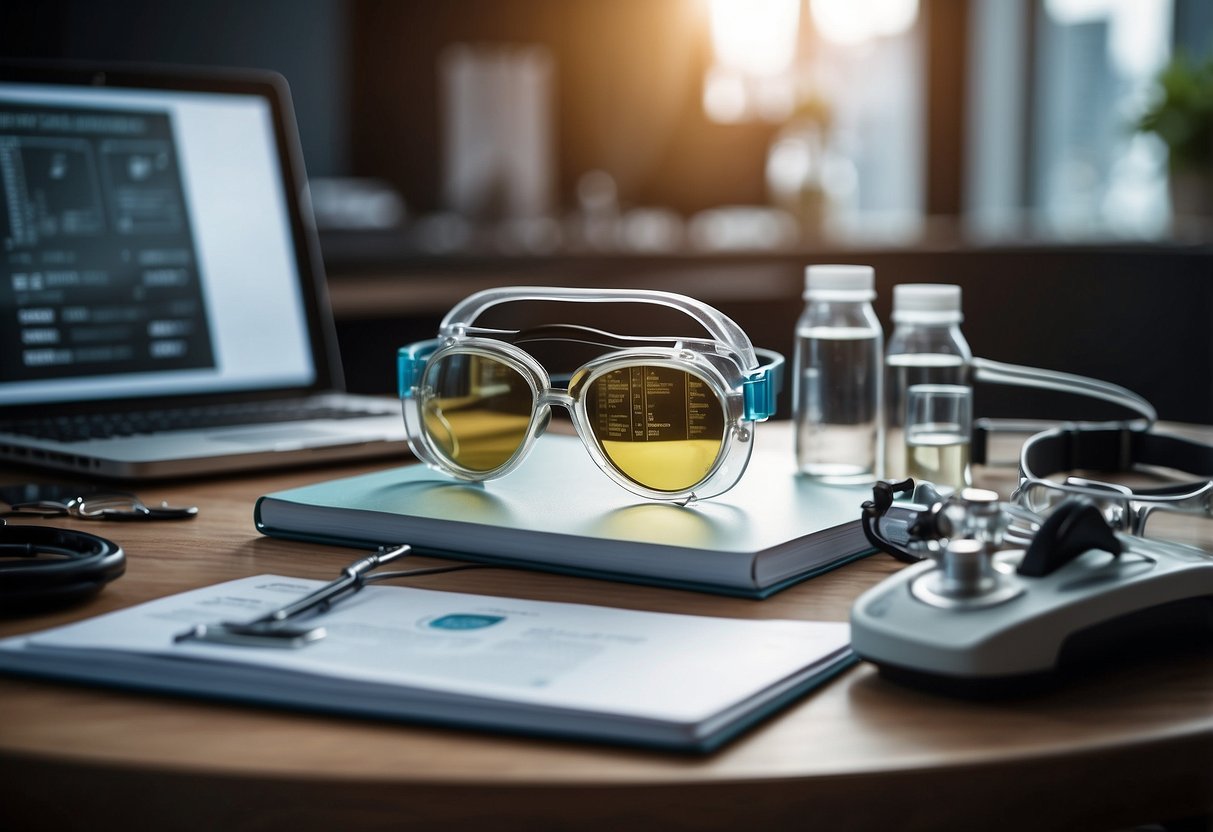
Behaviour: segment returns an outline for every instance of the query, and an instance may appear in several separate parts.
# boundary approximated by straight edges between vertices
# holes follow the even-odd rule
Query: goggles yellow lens
[[[658,491],[677,492],[692,488],[707,478],[720,454],[725,435],[725,413],[723,404],[705,380],[688,371],[657,365],[637,365],[613,370],[596,378],[585,391],[585,409],[594,438],[608,461],[623,475],[642,486]]]
[[[454,353],[440,358],[427,369],[425,382],[432,393],[422,404],[423,425],[437,451],[458,467],[475,472],[489,472],[505,464],[524,443],[534,408],[534,394],[526,379],[511,366],[487,356],[474,353]]]

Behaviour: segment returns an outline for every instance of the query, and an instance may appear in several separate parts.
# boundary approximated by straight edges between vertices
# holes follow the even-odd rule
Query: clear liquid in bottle
[[[886,414],[885,444],[886,448],[886,478],[901,479],[912,474],[906,469],[907,451],[904,428],[907,392],[911,386],[922,384],[964,385],[968,383],[968,362],[964,356],[952,354],[905,353],[887,356],[885,360],[887,382],[884,403]]]
[[[904,456],[906,475],[918,481],[928,481],[941,488],[960,489],[970,486],[970,437],[954,431],[929,431],[916,432],[908,438]]]
[[[831,482],[862,482],[874,479],[879,466],[877,458],[881,425],[878,388],[881,380],[882,346],[880,333],[870,328],[852,327],[810,327],[797,330],[798,373],[794,406],[798,415],[796,442],[798,466],[801,472]]]

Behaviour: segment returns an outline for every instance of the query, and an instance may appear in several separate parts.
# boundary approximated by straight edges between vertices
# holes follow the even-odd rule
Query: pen
[[[341,598],[355,593],[363,587],[368,573],[377,567],[402,557],[411,551],[410,545],[403,544],[395,547],[382,546],[373,554],[356,561],[343,569],[339,577],[303,597],[248,622],[221,622],[214,624],[199,624],[173,637],[176,644],[190,639],[216,643],[293,648],[300,647],[325,637],[324,627],[288,626],[291,620],[310,612],[324,613]]]

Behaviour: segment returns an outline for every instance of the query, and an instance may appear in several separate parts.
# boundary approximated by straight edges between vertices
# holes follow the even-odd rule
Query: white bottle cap
[[[869,301],[875,299],[874,282],[874,270],[871,266],[857,265],[830,264],[807,266],[805,272],[805,289],[803,295],[804,299],[846,301]]]
[[[934,284],[901,284],[894,286],[892,320],[896,322],[927,323],[959,323],[964,319],[961,310],[961,287],[956,285]]]

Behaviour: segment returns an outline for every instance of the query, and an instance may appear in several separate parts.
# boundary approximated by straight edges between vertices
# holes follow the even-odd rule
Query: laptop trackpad
[[[210,440],[282,451],[308,447],[355,443],[359,439],[349,433],[336,430],[328,431],[313,428],[293,427],[269,427],[262,429],[254,429],[241,432],[216,432],[207,436]]]

